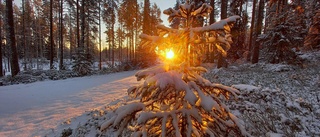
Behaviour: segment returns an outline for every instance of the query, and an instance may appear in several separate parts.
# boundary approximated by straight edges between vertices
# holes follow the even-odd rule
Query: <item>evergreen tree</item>
[[[151,21],[150,17],[151,19],[150,14],[150,1],[148,0],[144,0],[144,5],[143,10],[144,8],[143,13],[143,25],[142,30],[144,34],[151,34],[150,29],[151,31]]]
[[[264,0],[260,0],[259,2],[258,11],[257,20],[255,28],[256,28],[255,30],[256,32],[254,37],[256,37],[253,39],[257,39],[257,36],[261,34],[262,32],[263,19],[264,7],[265,3]],[[258,43],[254,41],[253,44],[254,42],[253,46],[251,62],[254,64],[254,63],[258,63],[259,59],[260,43]]]
[[[108,0],[106,4],[105,2],[104,8],[105,6],[103,13],[102,17],[103,17],[104,22],[107,23],[107,36],[108,40],[107,40],[109,44],[109,59],[113,60],[112,61],[112,66],[114,66],[115,56],[114,57],[115,43],[115,31],[116,15],[116,10],[118,6],[117,5],[116,1],[110,0]]]
[[[320,10],[317,10],[315,13],[314,17],[313,18],[311,27],[309,29],[308,34],[305,39],[304,44],[305,48],[308,49],[320,49]]]
[[[141,34],[142,42],[142,46],[147,46],[154,50],[157,50],[160,57],[164,61],[164,65],[161,65],[137,72],[136,76],[138,80],[146,80],[140,85],[128,89],[128,94],[136,100],[118,108],[114,111],[115,115],[110,119],[106,120],[101,126],[100,130],[104,131],[108,128],[112,127],[116,129],[115,136],[123,135],[124,131],[130,131],[132,136],[230,136],[249,136],[240,123],[237,117],[235,117],[224,103],[225,100],[236,97],[239,91],[233,88],[218,84],[214,84],[203,78],[200,74],[207,70],[201,67],[194,67],[190,61],[189,46],[193,43],[224,43],[224,47],[230,45],[230,30],[233,24],[240,16],[233,16],[205,27],[192,27],[192,20],[199,16],[208,16],[212,9],[212,7],[205,3],[197,9],[194,3],[186,3],[181,5],[179,10],[175,10],[170,8],[163,12],[169,16],[169,22],[176,18],[185,18],[187,22],[187,28],[182,30],[174,29],[160,25],[157,27],[159,30],[159,35],[153,36],[145,34]],[[216,33],[210,37],[193,37],[192,34],[209,32]],[[177,58],[169,59],[171,58],[164,59],[163,54],[168,50],[172,53],[174,51]],[[226,51],[219,46],[222,55],[226,56]]]
[[[180,24],[181,18],[175,18],[171,21],[170,26],[171,28],[178,29]],[[179,5],[181,4],[180,0],[176,0],[176,3],[174,7],[173,8],[173,9],[178,10],[179,9]]]
[[[221,12],[220,16],[221,20],[227,18],[228,1],[229,0],[222,0],[221,3]],[[218,53],[218,58],[217,67],[219,68],[223,67],[227,67],[228,65],[228,64],[225,57],[218,52],[217,55]]]
[[[304,27],[302,23],[298,21],[298,14],[301,14],[295,6],[286,2],[288,1],[271,1],[269,4],[271,8],[276,9],[274,14],[268,13],[272,15],[270,23],[267,28],[265,33],[259,36],[258,41],[261,42],[266,52],[264,53],[266,57],[268,62],[273,63],[301,64],[301,60],[299,58],[296,54],[296,52],[299,48],[303,42],[303,38],[300,34],[304,32]]]
[[[252,49],[253,45],[252,43],[256,40],[252,40],[254,39],[253,34],[254,36],[253,32],[254,33],[255,20],[256,12],[255,13],[256,9],[256,4],[257,0],[253,0],[253,5],[252,12],[251,21],[250,32],[249,36],[248,51],[249,51],[247,57],[247,61],[250,61],[252,56]]]
[[[3,52],[2,47],[2,12],[3,6],[2,8],[3,4],[2,6],[2,1],[0,0],[0,8],[1,6],[0,15],[0,76],[1,78],[4,74],[3,73],[3,60],[2,62],[3,55],[2,50]]]
[[[64,70],[65,68],[63,61],[64,57],[63,54],[64,56],[64,43],[63,39],[64,35],[63,36],[64,32],[63,16],[63,0],[60,0],[60,10],[59,14],[60,18],[59,17],[60,27],[60,44],[59,42],[60,47],[59,45],[60,51],[60,55],[59,68],[60,70]]]
[[[16,45],[15,33],[14,24],[13,9],[13,5],[11,0],[6,0],[6,4],[7,22],[8,26],[7,33],[7,42],[10,48],[10,54],[11,74],[12,76],[16,76],[20,71],[18,60],[17,50]]]
[[[54,69],[53,61],[54,57],[54,47],[53,32],[53,0],[50,0],[50,69]]]
[[[245,4],[245,0],[233,0],[230,4],[230,10],[231,14],[235,15],[239,15],[241,18],[242,16],[241,20],[237,20],[237,21],[234,25],[231,33],[233,37],[232,38],[233,44],[232,42],[231,47],[229,51],[228,52],[228,59],[232,60],[230,61],[235,61],[238,59],[242,58],[245,51],[245,45],[246,35],[248,20],[248,15],[246,11],[244,10],[243,9],[243,5]]]
[[[82,76],[91,74],[92,70],[92,65],[94,60],[93,53],[94,49],[92,40],[96,39],[95,38],[93,34],[99,33],[98,32],[96,26],[98,25],[97,21],[98,19],[97,12],[98,14],[99,1],[90,1],[82,0],[81,3],[81,7],[79,6],[80,9],[79,14],[81,15],[79,19],[80,20],[79,24],[81,27],[80,42],[78,46],[77,53],[74,57],[75,58],[73,64],[73,71],[77,72],[79,74],[78,75]]]

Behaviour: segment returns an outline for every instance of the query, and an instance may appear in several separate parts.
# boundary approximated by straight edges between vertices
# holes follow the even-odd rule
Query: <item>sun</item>
[[[166,52],[166,58],[169,59],[173,59],[174,57],[174,53],[170,48],[170,50]]]

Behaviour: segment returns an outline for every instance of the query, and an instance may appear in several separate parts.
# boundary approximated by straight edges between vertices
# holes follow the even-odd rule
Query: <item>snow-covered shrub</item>
[[[68,136],[72,135],[72,129],[70,128],[66,129],[64,129],[61,134],[61,137],[70,137]]]
[[[76,72],[79,76],[83,76],[91,74],[92,70],[93,59],[91,54],[87,53],[84,52],[79,49],[78,53],[74,56],[74,60],[72,68],[74,72]]]
[[[225,100],[232,99],[236,99],[239,91],[233,88],[218,84],[214,84],[203,78],[200,74],[201,73],[206,71],[206,69],[201,67],[186,67],[177,65],[179,66],[171,66],[172,68],[167,70],[165,66],[158,66],[137,72],[136,76],[138,80],[144,79],[146,81],[138,86],[128,89],[128,94],[132,97],[138,99],[116,109],[113,117],[105,121],[101,126],[101,132],[111,127],[116,130],[115,137],[123,134],[124,129],[127,129],[131,131],[133,136],[214,136],[249,136],[242,125],[238,118],[231,113],[229,109],[224,103]]]

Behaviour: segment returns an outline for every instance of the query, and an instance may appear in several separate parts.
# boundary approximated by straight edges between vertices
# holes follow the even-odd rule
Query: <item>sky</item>
[[[150,0],[151,3],[156,3],[160,8],[163,13],[163,10],[170,8],[173,8],[176,2],[176,0]],[[169,24],[167,20],[167,17],[169,16],[162,14],[161,17],[162,20],[164,25],[168,26]]]

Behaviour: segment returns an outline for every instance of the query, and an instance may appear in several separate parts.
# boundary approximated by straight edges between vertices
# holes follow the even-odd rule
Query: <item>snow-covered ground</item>
[[[320,52],[302,54],[301,56],[307,61],[301,66],[292,66],[281,64],[269,64],[261,63],[253,65],[249,64],[232,64],[229,68],[215,69],[210,69],[205,75],[210,81],[219,83],[239,89],[242,92],[237,101],[232,101],[227,103],[230,108],[235,115],[242,120],[246,129],[252,136],[273,137],[283,137],[287,136],[298,137],[311,137],[320,136],[320,75],[319,68]],[[104,109],[98,109],[85,113],[79,117],[74,118],[61,125],[48,135],[51,136],[71,135],[78,136],[113,136],[112,129],[102,132],[99,130],[102,123],[111,118],[113,110],[122,104],[125,104],[125,101],[108,104]]]
[[[54,81],[45,81],[28,84],[23,84],[0,87],[0,137],[13,136],[17,136],[21,137],[28,136],[42,136],[48,133],[52,133],[57,126],[71,118],[80,116],[82,114],[95,108],[100,108],[113,101],[120,100],[127,96],[127,89],[133,85],[137,84],[136,78],[133,76],[136,71],[129,71],[125,72],[117,73],[105,75],[85,77]]]
[[[0,136],[60,136],[64,135],[83,136],[112,135],[112,130],[103,131],[103,134],[99,131],[101,124],[112,116],[114,108],[121,104],[125,104],[127,100],[127,95],[126,90],[133,85],[138,84],[134,76],[134,71],[126,72],[107,75],[68,79],[67,80],[38,82],[25,85],[16,85],[0,87]],[[307,61],[300,67],[281,64],[269,64],[261,63],[253,65],[249,64],[233,64],[228,68],[216,69],[212,69],[204,76],[211,81],[219,83],[239,89],[241,92],[238,101],[232,101],[227,103],[234,114],[241,119],[249,133],[254,136],[266,136],[270,137],[293,136],[301,137],[310,136],[320,136],[320,75],[319,68],[320,52],[300,55]]]

